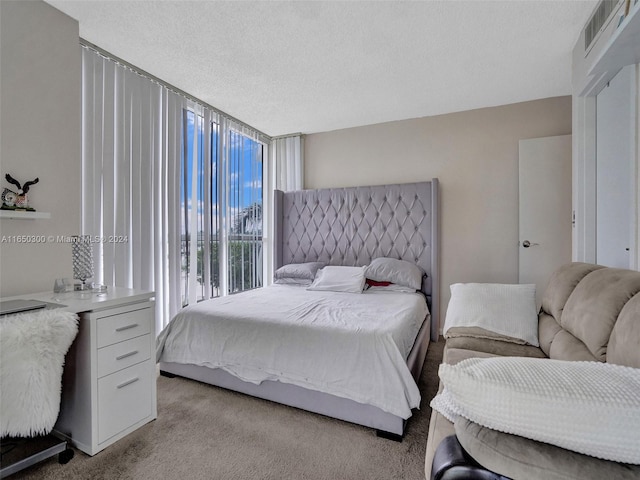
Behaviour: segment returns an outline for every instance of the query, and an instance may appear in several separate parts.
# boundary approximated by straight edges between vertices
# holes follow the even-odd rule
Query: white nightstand
[[[106,295],[77,293],[24,295],[20,297],[65,305],[62,309],[78,313],[80,318],[78,335],[66,357],[64,371],[60,413],[54,430],[87,454],[93,455],[157,417],[155,351],[155,329],[153,293],[110,287]]]

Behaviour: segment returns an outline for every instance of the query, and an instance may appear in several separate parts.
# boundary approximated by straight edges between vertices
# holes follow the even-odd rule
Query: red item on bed
[[[393,283],[391,282],[381,281],[377,281],[369,279],[366,279],[366,283],[370,286],[380,286],[384,287],[386,286],[393,285]]]

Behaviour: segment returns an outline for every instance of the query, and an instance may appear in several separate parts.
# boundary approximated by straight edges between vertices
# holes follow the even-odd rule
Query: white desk
[[[33,299],[61,305],[64,310],[77,313],[80,318],[78,335],[66,357],[64,371],[60,414],[54,430],[84,452],[93,455],[157,417],[155,351],[155,329],[153,292],[145,292],[121,288],[109,287],[107,294],[73,292],[60,294],[49,292],[18,296],[4,299]]]
[[[100,294],[89,292],[70,292],[64,293],[42,292],[1,298],[1,300],[32,299],[52,304],[58,304],[63,310],[78,313],[120,306],[131,303],[136,303],[142,301],[148,301],[154,298],[154,293],[143,291],[117,287],[108,287],[106,294]]]

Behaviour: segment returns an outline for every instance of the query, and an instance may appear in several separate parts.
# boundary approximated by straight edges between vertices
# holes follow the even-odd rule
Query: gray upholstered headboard
[[[420,266],[427,273],[422,289],[427,297],[432,318],[431,329],[431,340],[437,340],[439,324],[438,180],[434,179],[428,182],[377,186],[308,190],[288,192],[276,191],[274,201],[275,213],[274,264],[276,269],[285,264],[321,261],[334,265],[365,265],[377,257],[391,257],[410,261]]]

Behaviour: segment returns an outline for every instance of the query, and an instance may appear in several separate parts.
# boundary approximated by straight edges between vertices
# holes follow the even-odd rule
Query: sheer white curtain
[[[217,210],[217,198],[212,198],[214,177],[218,162],[214,160],[217,150],[217,145],[212,145],[211,127],[218,125],[219,119],[216,113],[189,100],[183,113],[183,155],[181,167],[182,171],[181,214],[183,216],[181,234],[183,242],[182,275],[182,296],[181,305],[192,304],[200,300],[212,298],[212,263],[210,246],[213,237],[217,234],[214,206]]]
[[[300,190],[304,188],[304,142],[302,134],[297,134],[272,139],[269,151],[271,160],[268,164],[272,167],[265,174],[265,208],[265,239],[269,239],[268,246],[273,244],[269,241],[274,238],[273,198],[273,189],[288,191]],[[266,248],[264,258],[264,285],[271,285],[274,271],[273,258],[273,248]]]
[[[182,115],[187,102],[184,98],[119,64],[87,48],[82,48],[83,131],[82,136],[82,232],[94,238],[93,248],[95,281],[109,285],[155,291],[156,301],[156,328],[158,333],[181,307],[180,288],[181,259],[180,246],[180,166],[183,128]]]
[[[300,190],[304,188],[304,152],[302,135],[293,135],[274,139],[272,143],[273,158],[275,159],[275,188],[280,190],[287,191]]]

